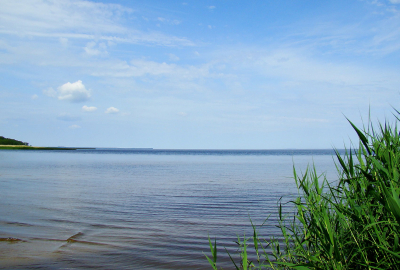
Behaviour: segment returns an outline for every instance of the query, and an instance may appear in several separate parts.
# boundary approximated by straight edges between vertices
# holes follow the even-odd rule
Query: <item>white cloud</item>
[[[114,107],[109,107],[105,112],[105,113],[110,114],[115,114],[119,112],[119,109],[118,109]]]
[[[213,10],[217,7],[214,6],[208,6],[208,9]]]
[[[50,97],[57,98],[60,100],[64,100],[72,102],[81,102],[85,101],[89,99],[91,95],[90,91],[86,89],[81,80],[76,81],[78,82],[71,83],[69,82],[58,87],[56,92],[52,87],[51,87],[47,89],[43,90],[43,94],[44,94]]]
[[[400,4],[400,0],[388,0],[393,4]]]
[[[82,128],[78,125],[72,125],[68,127],[71,129],[75,129]]]
[[[81,80],[76,81],[78,82],[72,83],[69,82],[59,87],[58,88],[58,99],[60,100],[64,100],[72,102],[81,102],[85,101],[89,99],[91,95],[89,90],[86,89]]]
[[[31,96],[31,99],[34,100],[38,99],[38,95],[35,94]]]
[[[97,107],[92,106],[88,106],[84,105],[82,108],[82,110],[88,112],[92,112],[97,110]]]

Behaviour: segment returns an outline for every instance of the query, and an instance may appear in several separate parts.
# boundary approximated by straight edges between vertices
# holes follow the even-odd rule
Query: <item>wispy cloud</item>
[[[162,45],[167,46],[192,46],[194,43],[183,37],[176,37],[152,31],[143,32],[137,29],[123,25],[120,22],[124,17],[134,13],[134,10],[115,4],[107,4],[76,0],[49,1],[39,0],[34,2],[26,0],[17,1],[5,0],[2,4],[0,11],[0,29],[0,33],[22,37],[37,37],[58,38],[64,42],[68,39],[102,40],[129,43],[145,43]],[[170,24],[180,24],[180,20],[169,20],[165,19],[164,21]]]
[[[163,17],[158,17],[157,20],[163,23],[173,25],[178,25],[182,22],[179,20],[174,19],[170,20],[172,19],[167,19]]]
[[[99,30],[104,33],[124,33],[126,29],[114,21],[125,13],[131,13],[134,11],[119,5],[98,3],[87,1],[71,1],[67,0],[53,1],[45,1],[41,0],[35,1],[24,0],[18,1],[6,0],[2,2],[2,8],[0,12],[0,22],[4,25],[9,25],[8,30],[13,31],[20,31],[20,34],[27,34],[38,31],[45,33],[59,31],[98,32]]]
[[[51,87],[48,88],[43,90],[43,94],[47,95],[45,96],[53,97],[53,98],[57,97],[57,92]]]
[[[71,129],[77,129],[82,128],[78,125],[72,125],[68,127]]]
[[[400,11],[393,7],[389,7],[387,2],[367,1],[369,4],[374,6],[373,10],[370,14],[366,15],[363,22],[349,20],[341,22],[336,20],[328,19],[322,23],[316,23],[313,19],[299,27],[293,26],[291,32],[286,34],[285,43],[292,42],[296,46],[308,46],[310,50],[316,50],[322,52],[327,52],[331,55],[338,53],[341,55],[353,56],[364,55],[386,55],[400,51]]]
[[[178,61],[181,59],[179,57],[174,54],[170,53],[171,54],[167,54],[169,55],[169,59],[172,61]]]
[[[91,56],[93,56],[104,55],[102,56],[108,55],[106,43],[102,42],[98,44],[96,42],[92,41],[88,43],[84,49],[87,54]]]
[[[63,113],[58,116],[57,117],[58,120],[67,121],[80,121],[81,119],[80,117],[72,115],[68,113]]]
[[[209,70],[211,66],[208,64],[197,66],[189,65],[191,66],[173,64],[169,64],[164,62],[160,62],[137,59],[134,59],[128,63],[124,61],[117,61],[113,63],[107,63],[107,68],[100,66],[97,67],[97,71],[93,71],[92,75],[97,76],[125,77],[141,77],[149,75],[152,76],[169,76],[178,77],[181,79],[185,79],[202,78],[210,76]]]

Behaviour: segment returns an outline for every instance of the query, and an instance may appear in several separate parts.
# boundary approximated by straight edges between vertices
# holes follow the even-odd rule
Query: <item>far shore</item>
[[[41,147],[35,146],[17,145],[0,145],[0,151],[1,149],[12,150],[69,150],[88,149],[96,149],[94,148],[82,148],[64,147]]]

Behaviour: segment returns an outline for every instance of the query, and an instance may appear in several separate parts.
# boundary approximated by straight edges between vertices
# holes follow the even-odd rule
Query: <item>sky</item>
[[[399,109],[400,93],[400,0],[273,0],[246,1],[228,0],[141,1],[19,0],[0,0],[0,136],[16,139],[38,146],[105,147],[180,149],[296,149],[342,148],[358,141],[346,117],[359,126],[368,122],[369,113],[373,122],[393,120],[393,108]]]

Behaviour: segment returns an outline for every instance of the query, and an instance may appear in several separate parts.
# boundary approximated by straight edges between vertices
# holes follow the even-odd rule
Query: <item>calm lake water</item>
[[[235,254],[237,235],[251,235],[250,216],[254,224],[261,224],[267,216],[272,215],[260,231],[263,236],[276,235],[277,200],[283,196],[285,201],[297,193],[293,176],[293,163],[299,171],[304,172],[308,164],[315,162],[318,172],[327,172],[328,179],[335,180],[337,176],[331,150],[223,150],[162,150],[100,149],[71,151],[42,151],[0,150],[0,268],[7,269],[210,269],[203,253],[210,254],[207,237],[217,237],[220,259],[225,269],[232,269],[223,246]]]

